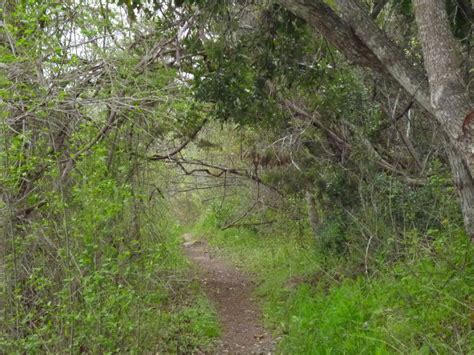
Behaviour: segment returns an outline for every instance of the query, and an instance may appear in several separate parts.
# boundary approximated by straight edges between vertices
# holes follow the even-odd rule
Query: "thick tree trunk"
[[[313,234],[314,238],[318,241],[319,241],[319,237],[318,230],[320,222],[319,214],[318,214],[315,197],[314,196],[309,190],[305,190],[305,195],[307,204],[308,218]]]
[[[427,73],[430,88],[431,104],[434,110],[434,114],[445,124],[443,128],[447,131],[452,144],[456,149],[451,148],[448,153],[455,182],[459,192],[466,231],[474,240],[474,149],[472,129],[474,129],[474,123],[464,119],[472,110],[466,83],[464,81],[464,72],[460,55],[459,44],[452,34],[447,14],[444,0],[415,0],[415,12],[420,41],[422,46],[425,68]]]

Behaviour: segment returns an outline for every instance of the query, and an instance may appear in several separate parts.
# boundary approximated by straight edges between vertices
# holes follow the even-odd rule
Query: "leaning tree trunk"
[[[474,147],[473,140],[474,118],[471,119],[469,115],[472,110],[468,92],[468,87],[464,80],[464,72],[460,52],[459,44],[452,34],[444,0],[415,0],[415,12],[420,41],[423,49],[424,64],[428,77],[430,92],[431,104],[434,110],[434,114],[444,123],[444,129],[448,134],[450,141],[450,146],[448,154],[454,179],[461,199],[461,205],[466,231],[474,241]]]

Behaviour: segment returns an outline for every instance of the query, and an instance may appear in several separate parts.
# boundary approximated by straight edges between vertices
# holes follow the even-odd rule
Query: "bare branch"
[[[207,122],[206,118],[199,127],[189,136],[187,140],[183,142],[183,143],[173,150],[163,155],[156,154],[148,158],[150,160],[163,160],[170,159],[187,147],[189,143],[191,143],[196,137],[201,130]]]

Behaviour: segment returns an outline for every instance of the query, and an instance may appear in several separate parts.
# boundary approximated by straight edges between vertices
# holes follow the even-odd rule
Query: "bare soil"
[[[253,296],[255,286],[250,277],[245,273],[214,254],[205,242],[193,241],[190,233],[183,236],[185,240],[184,247],[187,257],[196,265],[199,277],[204,291],[216,308],[223,331],[223,335],[216,348],[215,354],[273,354],[274,340],[264,328],[262,324],[261,312]]]

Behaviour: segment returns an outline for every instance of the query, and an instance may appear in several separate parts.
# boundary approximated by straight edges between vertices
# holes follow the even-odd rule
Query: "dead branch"
[[[191,143],[202,129],[207,122],[206,118],[202,123],[188,138],[188,139],[172,151],[167,153],[163,155],[156,154],[148,158],[150,160],[163,160],[170,159],[187,147],[189,143]]]

